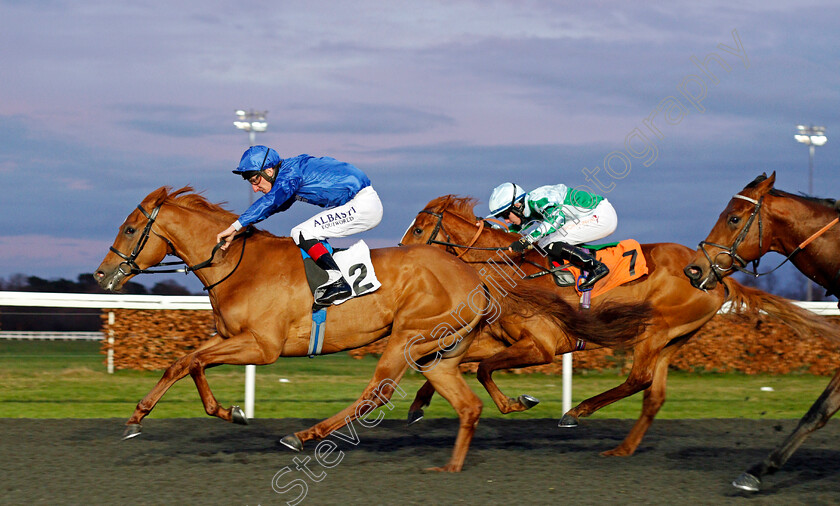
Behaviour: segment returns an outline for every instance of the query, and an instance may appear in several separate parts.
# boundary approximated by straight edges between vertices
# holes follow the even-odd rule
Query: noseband
[[[699,242],[699,247],[703,252],[707,259],[718,281],[722,281],[722,277],[727,273],[735,269],[751,276],[758,277],[769,273],[758,274],[757,269],[759,264],[763,243],[763,225],[761,215],[761,209],[764,197],[756,200],[736,193],[733,198],[741,199],[754,204],[754,208],[741,231],[734,241],[731,246],[727,246],[719,244],[703,241]],[[756,217],[758,217],[759,249],[759,257],[752,261],[753,265],[753,271],[751,272],[745,268],[749,261],[746,260],[737,253],[737,249],[745,238]],[[718,261],[721,256],[727,256],[732,259],[730,267],[726,268],[722,267]],[[715,255],[713,260],[705,246],[715,247],[723,250]]]
[[[129,255],[124,254],[112,246],[109,248],[112,252],[124,260],[117,268],[123,276],[147,273],[153,274],[158,273],[188,273],[210,266],[217,252],[225,242],[221,241],[214,246],[210,258],[191,267],[184,261],[162,262],[143,270],[137,265],[136,260],[147,242],[151,234],[151,230],[160,210],[160,205],[156,206],[151,213],[147,212],[140,203],[137,207],[148,221],[139,239]],[[244,255],[245,244],[250,233],[250,226],[243,235],[242,248],[239,260],[233,270],[226,276],[219,281],[203,288],[206,292],[230,277],[240,264]],[[175,248],[169,240],[156,234],[167,243],[173,254],[175,253]],[[158,268],[174,265],[184,265],[180,268]]]

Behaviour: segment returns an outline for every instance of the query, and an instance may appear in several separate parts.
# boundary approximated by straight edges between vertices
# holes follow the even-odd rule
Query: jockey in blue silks
[[[315,303],[326,305],[352,295],[351,287],[344,278],[326,246],[327,238],[344,237],[374,228],[381,221],[383,210],[381,202],[368,177],[357,167],[330,157],[315,157],[305,154],[282,160],[276,151],[265,146],[257,145],[245,151],[238,167],[232,172],[240,175],[252,185],[253,191],[265,193],[239,216],[237,220],[217,236],[217,242],[226,241],[221,249],[227,249],[237,231],[251,224],[259,222],[278,212],[287,210],[297,199],[327,209],[291,229],[291,239],[328,273],[328,280],[315,290]]]

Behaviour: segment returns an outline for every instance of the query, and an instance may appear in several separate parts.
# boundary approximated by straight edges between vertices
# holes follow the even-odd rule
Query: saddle
[[[649,272],[640,244],[636,240],[629,239],[618,242],[596,245],[579,245],[577,246],[587,250],[611,270],[607,276],[595,284],[590,295],[594,297],[603,294],[616,287],[644,276]],[[576,285],[581,275],[580,269],[570,264],[560,264],[552,260],[552,267],[540,275],[551,273],[556,284],[561,287],[575,286],[576,291],[581,294]]]

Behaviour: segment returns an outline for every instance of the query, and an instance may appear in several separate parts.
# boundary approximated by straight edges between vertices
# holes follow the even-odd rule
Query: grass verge
[[[137,403],[161,378],[161,371],[120,371],[107,375],[98,342],[66,342],[0,341],[0,418],[128,418]],[[801,417],[827,385],[830,378],[802,374],[782,376],[730,374],[695,374],[671,371],[668,381],[668,400],[657,417],[662,419],[704,418],[796,419]],[[371,378],[377,360],[371,356],[358,361],[341,353],[317,358],[280,358],[274,365],[257,367],[255,415],[262,418],[327,418],[353,402]],[[522,375],[497,373],[494,377],[502,390],[513,397],[526,393],[541,399],[541,404],[526,412],[502,416],[473,375],[467,375],[467,382],[485,404],[483,417],[536,418],[559,418],[562,414],[562,377],[539,374]],[[157,418],[206,417],[193,382],[187,376],[169,390],[150,416]],[[217,399],[224,405],[244,404],[244,367],[221,366],[207,371],[209,383]],[[589,373],[573,375],[573,404],[619,385],[626,377],[613,373]],[[415,393],[425,380],[422,375],[410,370],[400,384],[407,397],[394,396],[394,409],[386,414],[388,419],[404,419]],[[638,418],[643,395],[637,394],[600,410],[592,418]],[[426,417],[455,417],[455,413],[445,400],[436,395],[426,413]]]

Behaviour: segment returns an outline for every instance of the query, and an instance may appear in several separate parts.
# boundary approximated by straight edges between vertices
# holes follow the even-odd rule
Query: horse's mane
[[[221,215],[223,217],[232,221],[236,219],[237,215],[230,211],[222,207],[222,205],[209,202],[200,192],[196,192],[191,186],[186,186],[174,191],[171,187],[163,186],[149,194],[145,200],[151,201],[151,207],[162,205],[164,202],[173,205],[186,209],[195,210],[207,214]]]
[[[794,194],[780,190],[772,187],[768,192],[771,195],[786,198],[799,198],[818,205],[829,207],[837,211],[840,211],[840,204],[835,199],[815,197],[800,192],[799,194]],[[754,188],[760,183],[767,179],[767,175],[763,174],[757,177],[745,187],[745,189]]]
[[[216,204],[209,201],[199,192],[195,192],[193,188],[189,186],[184,187],[171,193],[166,196],[166,201],[171,204],[187,209],[191,209],[210,214],[220,214],[228,218],[232,221],[236,219],[237,215],[231,211],[222,207],[222,204]]]
[[[474,207],[479,201],[475,198],[467,196],[464,197],[450,194],[436,198],[430,202],[426,208],[428,210],[441,210],[445,208],[450,211],[471,221],[475,221],[477,218],[474,212]]]

